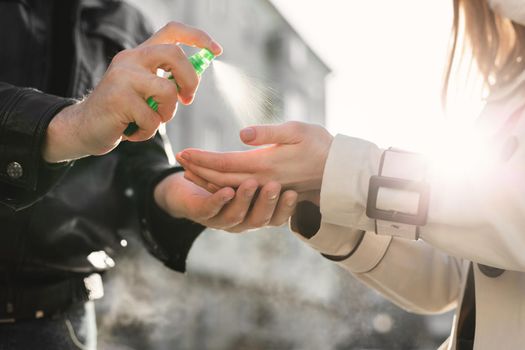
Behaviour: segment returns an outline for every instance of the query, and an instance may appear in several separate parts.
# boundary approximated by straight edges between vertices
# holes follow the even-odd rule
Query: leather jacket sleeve
[[[155,202],[153,195],[155,186],[163,179],[169,175],[184,170],[179,167],[174,167],[169,164],[164,148],[162,137],[158,132],[153,139],[138,143],[126,142],[120,146],[126,155],[123,169],[136,197],[141,227],[141,234],[148,250],[168,267],[184,273],[187,255],[194,241],[206,227],[188,220],[173,218],[162,210]]]
[[[45,163],[41,156],[41,149],[47,127],[54,116],[63,108],[74,103],[73,99],[67,99],[45,94],[30,88],[21,88],[0,82],[0,203],[9,207],[14,210],[20,210],[32,204],[48,191],[68,168],[69,164],[50,165]]]

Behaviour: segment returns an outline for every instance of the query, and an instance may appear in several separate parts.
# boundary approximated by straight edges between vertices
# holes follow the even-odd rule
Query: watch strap
[[[367,207],[367,216],[375,220],[375,229],[377,234],[399,237],[414,240],[419,239],[419,227],[426,224],[429,198],[429,184],[425,181],[427,170],[426,161],[422,155],[390,148],[384,152],[381,159],[378,176],[372,176],[370,180]]]

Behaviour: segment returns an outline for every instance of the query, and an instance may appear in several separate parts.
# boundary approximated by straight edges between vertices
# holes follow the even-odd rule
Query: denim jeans
[[[46,318],[31,320],[0,324],[0,350],[76,350],[80,349],[91,350],[95,350],[97,334],[94,303],[88,302],[86,303],[73,306],[65,312]]]

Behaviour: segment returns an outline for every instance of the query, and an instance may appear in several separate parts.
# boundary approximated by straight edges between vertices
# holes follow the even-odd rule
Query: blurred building
[[[235,235],[209,230],[198,239],[191,252],[186,277],[169,271],[143,251],[138,243],[130,239],[130,254],[117,261],[117,268],[108,277],[107,296],[100,305],[100,336],[103,349],[175,349],[220,350],[251,349],[433,349],[448,332],[450,318],[425,318],[402,311],[356,281],[349,274],[307,247],[291,234],[286,226]],[[216,66],[205,73],[195,103],[188,107],[182,107],[166,130],[175,152],[189,146],[218,150],[234,150],[245,148],[238,140],[238,130],[249,123],[270,123],[288,120],[298,120],[325,124],[325,80],[330,70],[273,5],[270,0],[152,0],[145,2],[133,0],[159,29],[167,20],[178,20],[207,30],[224,45],[225,53],[219,60],[228,66]]]
[[[190,146],[229,150],[242,147],[238,140],[238,129],[250,123],[267,123],[288,120],[301,120],[321,124],[325,124],[325,79],[330,71],[326,65],[308,46],[300,36],[268,0],[233,1],[227,0],[197,0],[192,2],[174,1],[159,1],[165,5],[166,13],[172,13],[185,22],[208,31],[224,46],[225,51],[220,61],[231,65],[227,72],[213,72],[217,67],[205,73],[199,93],[195,102],[191,107],[185,108],[167,128],[174,150]],[[164,18],[160,19],[152,14],[158,28],[162,25]],[[148,9],[156,8],[148,2]]]

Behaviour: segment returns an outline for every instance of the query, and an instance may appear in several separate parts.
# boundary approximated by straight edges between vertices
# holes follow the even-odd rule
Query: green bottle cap
[[[198,75],[201,75],[210,65],[215,57],[215,55],[209,50],[205,48],[204,48],[190,57],[189,60],[193,66]]]

